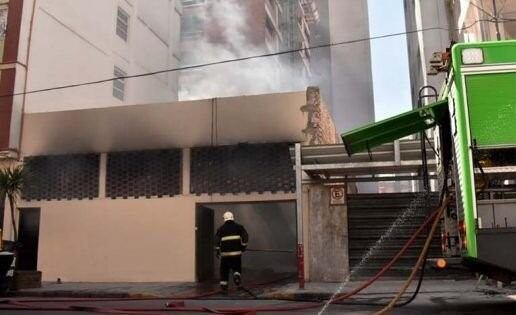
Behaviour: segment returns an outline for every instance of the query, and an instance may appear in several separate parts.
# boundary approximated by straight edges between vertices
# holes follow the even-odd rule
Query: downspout
[[[296,188],[296,205],[297,227],[297,261],[298,283],[299,289],[305,289],[305,269],[304,262],[303,221],[303,208],[302,201],[303,197],[302,182],[302,166],[301,147],[301,143],[295,143],[295,166]]]

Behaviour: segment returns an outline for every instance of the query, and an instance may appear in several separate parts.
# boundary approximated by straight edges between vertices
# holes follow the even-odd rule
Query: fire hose
[[[259,312],[280,312],[312,309],[323,305],[323,303],[307,303],[300,305],[285,304],[251,308],[229,308],[215,309],[203,307],[189,307],[185,306],[184,301],[216,294],[221,291],[217,290],[206,294],[188,297],[148,298],[93,299],[48,299],[17,300],[9,299],[0,301],[0,310],[7,310],[57,311],[82,311],[113,314],[128,314],[155,315],[159,312],[206,312],[216,314],[228,314],[232,315],[243,314],[249,314]],[[392,309],[396,303],[406,290],[412,281],[419,268],[425,259],[428,248],[441,216],[449,200],[445,197],[439,208],[432,213],[414,233],[396,255],[378,272],[360,286],[349,292],[337,295],[330,303],[338,303],[355,295],[371,285],[393,266],[406,251],[427,226],[432,223],[432,227],[415,267],[404,285],[400,291],[386,307],[376,314],[384,314]],[[60,302],[64,303],[77,302],[131,301],[141,301],[144,300],[179,300],[183,302],[174,302],[168,303],[169,307],[153,308],[107,308],[71,305],[63,306],[44,306],[32,305],[29,303],[41,303]]]
[[[427,253],[433,236],[437,228],[440,216],[442,215],[449,201],[446,197],[441,206],[438,210],[439,211],[436,218],[433,223],[429,234],[425,242],[424,246],[416,264],[411,273],[409,277],[396,296],[392,299],[390,303],[381,310],[374,315],[380,315],[387,314],[394,307],[396,303],[406,291],[414,278],[418,270],[421,266],[426,258]]]

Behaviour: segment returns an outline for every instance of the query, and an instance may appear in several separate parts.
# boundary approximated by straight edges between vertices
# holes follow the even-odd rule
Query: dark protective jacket
[[[244,227],[237,223],[232,220],[228,220],[217,230],[216,235],[216,250],[219,251],[222,257],[236,256],[240,256],[246,249],[248,241],[248,234]]]

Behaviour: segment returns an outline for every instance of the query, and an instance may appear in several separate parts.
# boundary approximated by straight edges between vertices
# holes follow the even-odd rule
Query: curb
[[[273,292],[259,297],[274,300],[285,300],[294,301],[315,302],[319,302],[330,299],[333,294],[325,292]]]
[[[44,298],[48,297],[57,298],[129,298],[134,296],[128,293],[122,293],[92,292],[64,291],[26,291],[22,290],[20,291],[12,291],[7,293],[7,297],[40,297]]]

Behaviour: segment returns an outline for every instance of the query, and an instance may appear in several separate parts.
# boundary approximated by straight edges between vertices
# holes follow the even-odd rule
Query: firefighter
[[[228,282],[230,270],[233,272],[233,281],[237,286],[241,286],[241,258],[242,254],[246,249],[248,241],[248,236],[247,232],[243,226],[235,222],[233,214],[228,211],[223,214],[224,224],[220,226],[216,233],[216,252],[217,258],[220,258],[220,283],[221,289],[225,292],[227,292],[228,286]]]

